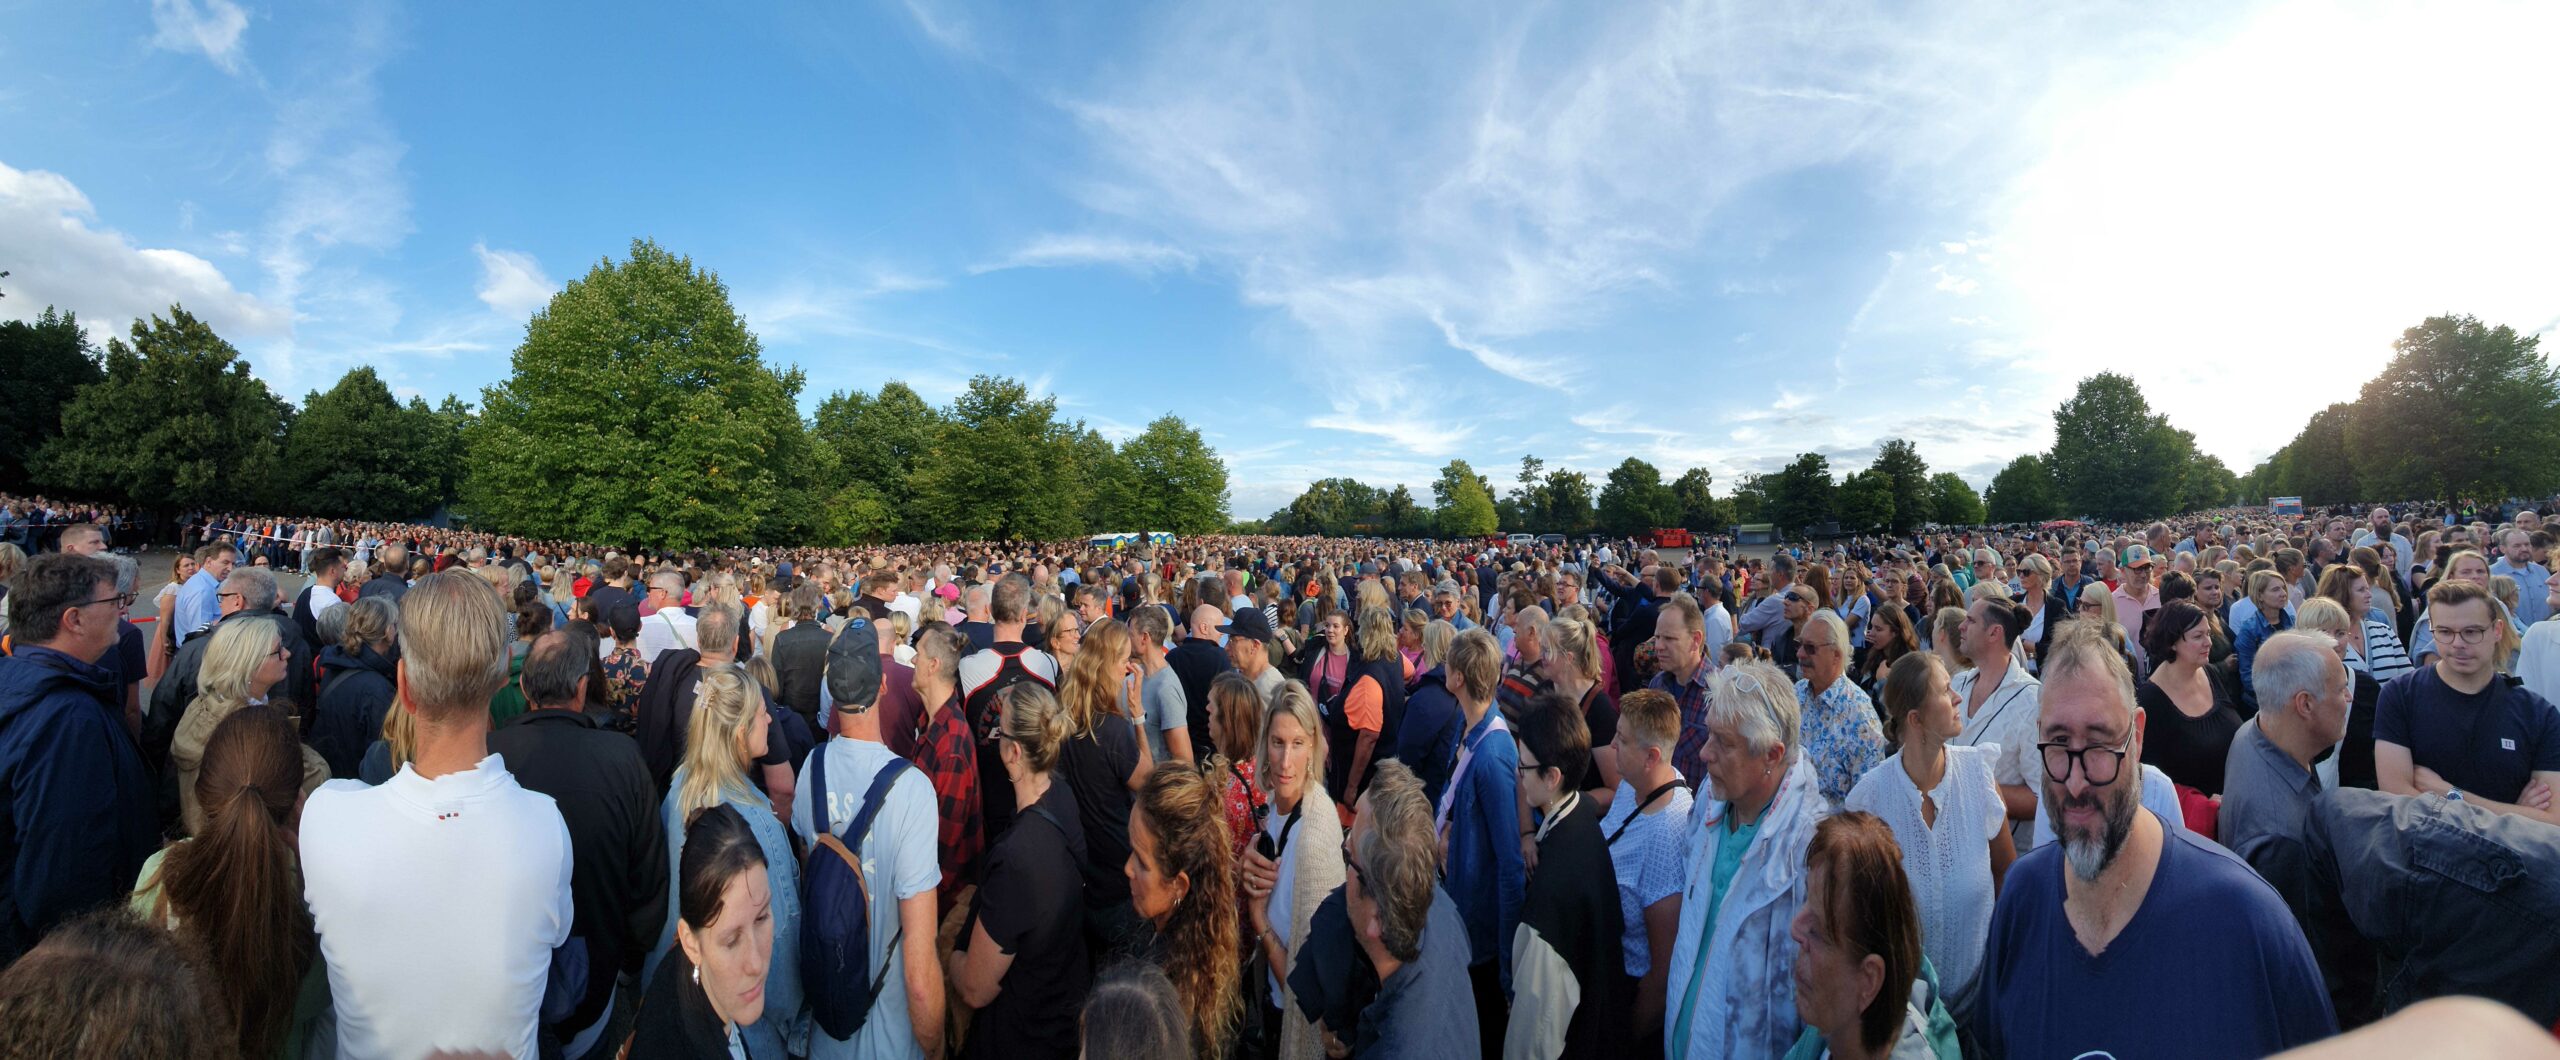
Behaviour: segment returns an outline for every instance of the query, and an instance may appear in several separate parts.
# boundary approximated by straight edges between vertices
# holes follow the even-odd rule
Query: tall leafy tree
[[[44,443],[31,466],[36,481],[71,492],[112,496],[146,508],[265,508],[278,501],[282,435],[289,408],[253,375],[234,347],[182,307],[172,306],[168,316],[133,323],[127,338],[109,340],[102,379],[81,388],[61,412],[62,431]]]
[[[1514,518],[1504,524],[1519,532],[1542,532],[1548,526],[1551,503],[1547,488],[1547,473],[1545,461],[1533,455],[1524,455],[1521,461],[1517,487],[1506,499]]]
[[[1056,468],[1052,478],[1061,489],[1072,489],[1079,500],[1078,521],[1088,531],[1137,531],[1172,528],[1156,525],[1152,517],[1141,512],[1135,478],[1121,451],[1095,430],[1080,423],[1068,429],[1067,456]],[[911,540],[930,540],[930,535],[918,533],[908,535]]]
[[[839,459],[839,476],[845,482],[863,482],[890,496],[902,495],[919,456],[934,442],[940,414],[903,381],[884,382],[876,395],[860,391],[836,391],[819,403],[811,431],[833,449]]]
[[[508,379],[484,391],[483,411],[468,430],[469,468],[462,493],[472,514],[490,526],[535,536],[690,547],[782,538],[816,515],[819,504],[807,479],[811,447],[796,408],[801,372],[772,370],[717,277],[648,240],[635,240],[626,262],[604,261],[562,290],[529,324]]]
[[[2348,422],[2352,414],[2351,405],[2336,402],[2314,414],[2294,439],[2279,453],[2287,481],[2283,492],[2301,496],[2308,505],[2343,504],[2363,496],[2358,490],[2347,440]]]
[[[2055,410],[2056,441],[2047,461],[2066,507],[2107,521],[2131,521],[2165,514],[2176,502],[2186,459],[2192,452],[2162,415],[2154,414],[2134,380],[2109,371],[2082,380],[2073,396]],[[1950,522],[1942,513],[1937,521]]]
[[[2364,491],[2383,497],[2490,497],[2545,494],[2560,486],[2560,462],[2551,457],[2560,447],[2560,375],[2538,351],[2539,335],[2522,335],[2506,325],[2491,327],[2466,315],[2432,317],[2405,331],[2395,343],[2393,359],[2363,389],[2347,419],[2346,441]]]
[[[0,321],[0,482],[27,482],[29,462],[44,440],[62,431],[62,411],[80,389],[104,378],[100,357],[74,315],[47,307],[35,321]]]
[[[1594,524],[1594,494],[1591,481],[1584,473],[1559,467],[1548,471],[1541,488],[1546,505],[1541,522],[1544,532],[1579,534],[1589,531]]]
[[[1827,457],[1817,451],[1802,454],[1775,475],[1763,478],[1761,484],[1768,494],[1767,517],[1782,533],[1795,533],[1813,525],[1829,521],[1834,517],[1834,484]]]
[[[1422,511],[1408,486],[1400,483],[1383,498],[1379,513],[1384,534],[1397,537],[1421,536],[1425,525]]]
[[[418,398],[403,407],[369,365],[350,369],[328,392],[311,392],[287,431],[283,451],[284,477],[295,509],[319,516],[403,521],[428,514],[445,501],[452,454],[444,421]]]
[[[1654,527],[1671,525],[1679,516],[1678,500],[1669,487],[1663,483],[1659,470],[1650,463],[1630,456],[1609,473],[1598,500],[1598,526],[1611,535],[1636,535]]]
[[[1443,468],[1433,487],[1436,521],[1442,536],[1463,538],[1483,536],[1495,532],[1498,526],[1490,490],[1481,476],[1464,460],[1453,460]]]
[[[1737,525],[1767,522],[1773,519],[1769,491],[1771,477],[1755,472],[1740,476],[1728,501],[1732,521]]]
[[[1055,397],[1033,398],[1020,380],[977,375],[944,416],[935,444],[922,456],[911,480],[912,503],[921,518],[927,540],[1045,540],[1079,533],[1079,496],[1059,489],[1052,477],[1067,454],[1068,429],[1057,422]]]
[[[2025,454],[2014,459],[1995,475],[1985,496],[1986,520],[1995,523],[2015,523],[2038,522],[2058,517],[2062,511],[2052,478],[2042,458],[2034,454]]]
[[[1704,467],[1693,467],[1682,473],[1670,486],[1679,507],[1678,526],[1704,530],[1721,528],[1727,521],[1717,499],[1712,494],[1712,473]]]
[[[1896,514],[1893,492],[1893,482],[1887,473],[1871,468],[1850,475],[1842,480],[1836,495],[1837,518],[1843,530],[1863,532],[1889,527]]]
[[[1938,522],[1953,525],[1977,525],[1986,522],[1985,507],[1980,497],[1961,477],[1952,472],[1940,472],[1929,478],[1930,504]]]
[[[2180,500],[2176,507],[2181,511],[2196,511],[2240,503],[2239,481],[2218,458],[2209,454],[2199,454],[2190,465],[2182,483]]]
[[[1890,509],[1884,524],[1897,533],[1906,533],[1931,520],[1928,464],[1919,455],[1915,445],[1906,439],[1894,438],[1883,443],[1868,471],[1882,476]]]
[[[1227,526],[1228,476],[1225,464],[1205,442],[1198,430],[1170,413],[1152,422],[1143,432],[1123,443],[1119,455],[1137,488],[1131,497],[1138,519],[1149,529],[1165,529],[1184,535],[1213,534]]]

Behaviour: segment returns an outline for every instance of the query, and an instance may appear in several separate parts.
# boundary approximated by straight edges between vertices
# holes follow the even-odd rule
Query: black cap
[[[1259,607],[1246,607],[1238,610],[1228,623],[1218,627],[1216,632],[1268,642],[1274,635],[1266,615]]]
[[[881,684],[880,644],[876,625],[858,612],[845,625],[829,646],[825,671],[827,689],[838,710],[854,713],[870,710],[878,700]]]

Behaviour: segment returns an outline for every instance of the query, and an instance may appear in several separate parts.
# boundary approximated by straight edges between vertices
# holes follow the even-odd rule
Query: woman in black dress
[[[2146,634],[2146,656],[2160,662],[2136,691],[2136,704],[2144,710],[2143,761],[2161,768],[2173,781],[2212,797],[2222,792],[2226,754],[2243,720],[2237,693],[2218,668],[2210,666],[2211,637],[2204,612],[2186,600],[2164,604]]]

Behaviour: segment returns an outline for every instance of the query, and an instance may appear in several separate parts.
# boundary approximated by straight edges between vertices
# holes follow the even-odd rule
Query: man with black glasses
[[[2008,873],[1993,915],[1975,1027],[1992,1056],[2090,1056],[2258,1057],[2329,1036],[2337,1027],[2322,979],[2299,925],[2277,895],[2238,856],[2141,808],[2143,715],[2135,704],[2131,675],[2114,645],[2085,623],[2071,623],[2056,639],[2042,679],[2037,735],[2044,801],[2053,808],[2056,840],[2021,856]],[[2141,984],[2143,1010],[2166,1018],[2127,1018],[2127,984]]]
[[[2433,662],[2385,684],[2377,701],[2374,734],[2376,775],[2382,790],[2402,795],[2430,795],[2473,802],[2491,810],[2560,825],[2553,798],[2560,789],[2560,711],[2515,678],[2497,671],[2495,659],[2508,627],[2490,597],[2478,584],[2448,578],[2430,589],[2425,620],[2432,626],[2437,654]]]

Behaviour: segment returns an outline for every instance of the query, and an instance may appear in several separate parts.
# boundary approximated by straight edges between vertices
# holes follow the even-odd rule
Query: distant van
[[[1506,540],[1507,546],[1514,549],[1524,549],[1533,546],[1538,541],[1535,536],[1525,533],[1515,533],[1509,535]]]
[[[1566,544],[1567,540],[1564,535],[1551,533],[1542,536],[1538,539],[1539,543],[1549,546],[1560,547]]]

